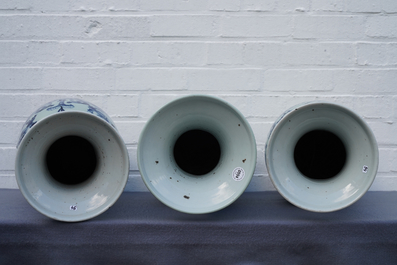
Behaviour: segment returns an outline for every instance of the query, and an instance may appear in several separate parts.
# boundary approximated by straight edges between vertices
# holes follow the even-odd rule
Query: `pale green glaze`
[[[129,159],[125,145],[110,119],[103,111],[93,105],[80,100],[66,99],[52,102],[41,108],[31,116],[22,131],[16,159],[16,177],[20,190],[26,199],[36,210],[45,215],[56,220],[71,222],[82,221],[92,218],[104,212],[119,198],[127,182],[129,169]],[[46,152],[53,142],[62,137],[72,135],[83,137],[93,145],[97,156],[97,167],[93,175],[85,182],[75,185],[67,185],[59,183],[50,176],[45,161]],[[59,102],[65,105],[60,108]]]
[[[169,207],[182,212],[196,214],[213,212],[222,209],[236,200],[244,191],[250,182],[256,165],[256,143],[251,127],[242,114],[235,108],[226,102],[215,97],[198,95],[183,97],[168,104],[155,113],[147,123],[140,136],[138,148],[138,165],[144,182],[153,195]],[[193,176],[181,170],[175,162],[173,155],[174,144],[180,135],[192,129],[200,129],[208,132],[216,137],[221,147],[221,157],[217,167],[207,174],[199,176]],[[232,176],[233,170],[239,167],[243,168],[246,176],[240,181],[234,180]]]
[[[275,123],[269,134],[265,154],[266,163],[270,177],[274,185],[283,197],[296,206],[310,211],[321,212],[331,212],[347,207],[361,198],[370,187],[376,176],[379,158],[377,142],[371,130],[364,120],[352,111],[337,104],[320,102],[312,102],[296,106],[286,111]],[[319,129],[329,131],[338,136],[344,144],[347,152],[347,161],[341,172],[334,177],[326,180],[318,180],[310,179],[301,174],[294,163],[294,148],[301,136],[310,131]],[[368,172],[363,172],[363,166],[368,167]]]

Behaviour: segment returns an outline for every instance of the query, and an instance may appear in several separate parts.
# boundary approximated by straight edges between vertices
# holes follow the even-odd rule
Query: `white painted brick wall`
[[[160,107],[181,96],[193,94],[210,94],[224,99],[239,109],[249,121],[255,133],[258,150],[258,160],[254,178],[247,191],[274,190],[268,177],[263,154],[268,133],[274,121],[283,111],[297,103],[315,100],[322,100],[339,103],[354,110],[368,122],[378,140],[380,155],[379,171],[371,190],[397,190],[397,0],[372,1],[368,0],[164,0],[82,0],[7,0],[0,3],[0,188],[17,188],[14,173],[15,148],[20,128],[30,114],[41,105],[51,100],[63,97],[77,97],[90,101],[105,110],[113,119],[127,145],[131,163],[130,177],[126,191],[147,191],[140,177],[136,160],[136,152],[139,136],[146,122]]]

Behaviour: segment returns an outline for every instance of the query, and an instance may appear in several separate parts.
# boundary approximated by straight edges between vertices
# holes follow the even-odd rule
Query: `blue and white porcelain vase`
[[[99,108],[85,101],[78,99],[60,99],[44,105],[32,114],[23,126],[17,147],[18,148],[15,166],[16,179],[20,190],[26,199],[36,210],[45,215],[56,220],[71,222],[83,221],[94,217],[102,213],[115,203],[123,191],[128,179],[129,167],[129,159],[126,147],[114,124],[108,115]]]

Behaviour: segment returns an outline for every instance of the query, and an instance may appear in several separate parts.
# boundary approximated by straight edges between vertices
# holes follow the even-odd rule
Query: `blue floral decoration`
[[[107,121],[107,122],[111,124],[108,119],[105,115],[105,114],[98,110],[98,109],[91,105],[90,104],[87,111]]]
[[[30,117],[25,123],[22,130],[21,135],[18,142],[17,147],[18,147],[20,143],[26,134],[28,130],[29,129],[33,127],[37,122],[38,121],[35,121],[37,115],[34,115]]]
[[[71,109],[75,108],[74,103],[85,105],[87,106],[87,111],[94,115],[95,115],[103,119],[107,122],[113,127],[115,128],[115,125],[111,122],[106,114],[96,106],[90,104],[85,101],[78,99],[62,99],[55,101],[49,103],[44,105],[34,112],[28,119],[25,123],[21,132],[21,135],[18,142],[17,147],[21,144],[20,143],[26,134],[28,130],[32,128],[38,121],[36,121],[37,114],[43,111],[54,112],[54,111],[58,112],[62,112]]]
[[[73,104],[69,104],[71,103],[70,101],[66,99],[62,99],[61,101],[60,99],[58,105],[51,105],[47,107],[47,111],[52,111],[58,109],[57,113],[58,112],[61,112],[66,110],[64,109],[69,109],[74,108],[74,106]],[[67,104],[66,101],[69,101]]]

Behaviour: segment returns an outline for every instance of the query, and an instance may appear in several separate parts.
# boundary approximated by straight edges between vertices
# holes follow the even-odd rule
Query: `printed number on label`
[[[245,172],[243,168],[239,167],[238,167],[234,169],[232,173],[232,178],[236,181],[241,181],[245,176]]]
[[[70,208],[70,210],[76,211],[77,209],[77,205],[71,205]]]
[[[364,165],[362,171],[363,173],[367,173],[369,168],[367,167],[369,166]]]

